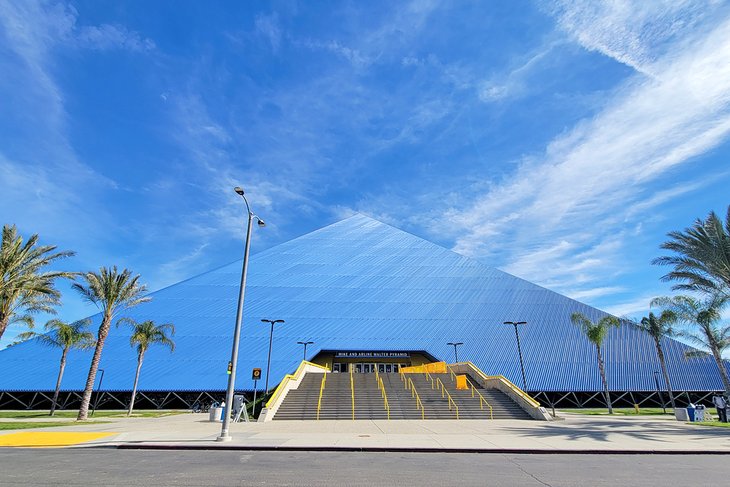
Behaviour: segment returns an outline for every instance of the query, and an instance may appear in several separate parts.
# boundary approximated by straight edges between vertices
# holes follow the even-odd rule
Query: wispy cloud
[[[549,42],[546,46],[541,47],[538,52],[529,56],[527,60],[505,74],[500,74],[486,81],[481,82],[478,88],[478,95],[481,100],[487,102],[493,102],[516,98],[529,93],[534,95],[536,92],[534,86],[530,86],[531,77],[540,70],[540,67],[543,62],[550,60],[552,54],[555,49],[565,43],[562,41]]]
[[[557,0],[548,9],[557,17],[559,26],[587,49],[597,51],[646,74],[654,75],[654,63],[665,64],[664,58],[684,42],[684,37],[692,36],[698,25],[712,18],[718,13],[722,14],[722,1],[714,0],[656,0],[648,2],[636,2],[629,0],[617,0],[610,2],[600,2],[588,0]]]
[[[700,181],[656,194],[649,193],[649,184],[676,167],[718,145],[730,135],[730,17],[715,18],[699,27],[695,25],[702,15],[696,2],[676,2],[667,15],[652,16],[659,7],[645,8],[630,16],[627,3],[617,2],[586,5],[582,1],[579,5],[561,4],[558,10],[558,24],[586,47],[600,52],[636,68],[640,73],[626,81],[605,104],[602,111],[551,142],[542,155],[525,159],[514,172],[479,196],[466,208],[453,207],[448,213],[456,239],[455,251],[487,259],[500,251],[507,270],[533,281],[558,284],[559,289],[568,290],[577,282],[590,283],[597,275],[606,278],[606,271],[621,272],[626,222],[700,185]],[[677,25],[676,19],[685,12],[689,19],[688,24]]]
[[[81,47],[98,50],[119,49],[134,51],[149,51],[155,49],[155,43],[151,39],[143,37],[137,32],[131,31],[120,25],[102,24],[98,26],[85,26],[78,28],[75,37],[76,44]]]
[[[282,34],[281,28],[280,28],[278,15],[275,12],[274,14],[268,15],[260,14],[256,16],[255,23],[255,32],[266,39],[269,43],[273,52],[277,52],[281,44]]]
[[[66,249],[81,250],[71,243],[74,233],[83,234],[87,247],[67,265],[95,267],[108,258],[108,252],[101,247],[111,244],[119,227],[104,204],[107,194],[118,189],[117,183],[88,164],[77,153],[69,136],[69,116],[66,106],[67,97],[56,78],[64,55],[82,50],[120,49],[132,51],[145,51],[154,47],[154,43],[139,34],[117,25],[80,26],[76,9],[65,4],[29,0],[21,2],[0,2],[0,61],[3,114],[0,129],[14,142],[0,147],[0,224],[16,223],[24,234],[38,233],[43,241]],[[7,342],[19,328],[15,328],[3,340]],[[68,309],[86,309],[82,306],[72,306]]]

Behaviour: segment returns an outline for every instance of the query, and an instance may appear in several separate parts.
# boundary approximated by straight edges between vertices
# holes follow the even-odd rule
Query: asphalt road
[[[487,486],[651,486],[726,485],[730,472],[730,456],[622,455],[523,455],[501,454],[268,452],[204,451],[155,451],[100,449],[7,449],[0,449],[0,486],[90,485],[95,486],[192,486],[207,485],[234,486],[411,486],[415,485],[432,486],[470,485]]]

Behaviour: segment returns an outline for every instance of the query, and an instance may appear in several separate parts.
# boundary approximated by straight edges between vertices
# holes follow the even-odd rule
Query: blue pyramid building
[[[596,351],[569,319],[574,311],[596,320],[606,313],[367,217],[357,215],[253,255],[250,260],[236,388],[252,391],[251,369],[266,368],[270,329],[261,319],[284,319],[274,332],[269,385],[274,386],[304,358],[300,341],[310,341],[305,358],[312,360],[360,353],[374,357],[392,354],[453,362],[454,348],[448,342],[463,342],[458,351],[460,360],[469,360],[487,374],[502,374],[516,384],[523,385],[514,329],[502,322],[512,320],[526,321],[520,332],[527,390],[545,404],[580,405],[599,400],[602,388],[596,361]],[[139,385],[143,398],[158,406],[180,406],[202,396],[221,398],[226,385],[242,262],[238,261],[152,293],[152,300],[124,313],[132,319],[174,324],[176,349],[152,348],[146,354]],[[609,385],[618,403],[656,402],[655,372],[660,371],[653,340],[632,325],[611,330],[603,349]],[[0,352],[0,407],[33,407],[46,401],[55,386],[60,352],[30,340]],[[104,402],[121,407],[129,397],[135,372],[136,353],[129,343],[130,329],[121,327],[111,329],[102,358]],[[685,359],[686,344],[665,338],[663,345],[673,389],[698,396],[723,388],[712,359]],[[62,387],[67,405],[77,400],[87,375],[92,352],[73,351],[69,356]],[[92,316],[94,330],[99,325],[100,315]]]

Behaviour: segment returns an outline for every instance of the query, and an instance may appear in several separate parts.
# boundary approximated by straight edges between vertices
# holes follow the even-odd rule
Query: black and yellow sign
[[[261,378],[261,368],[253,368],[252,375],[252,380],[260,380]]]
[[[233,366],[232,367],[232,362],[229,361],[227,370],[227,374],[230,375],[232,374],[232,370]]]

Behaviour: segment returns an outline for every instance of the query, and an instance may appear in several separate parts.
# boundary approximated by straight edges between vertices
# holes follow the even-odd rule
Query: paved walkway
[[[159,418],[119,418],[105,424],[85,424],[62,429],[75,433],[88,432],[111,433],[106,437],[80,442],[76,446],[105,446],[143,448],[335,449],[440,450],[562,452],[730,452],[730,429],[686,425],[668,417],[602,417],[566,414],[564,421],[550,422],[505,420],[349,421],[276,421],[265,423],[239,423],[231,425],[232,442],[222,443],[214,441],[220,432],[220,424],[206,421],[207,415],[190,413]],[[25,435],[47,431],[59,431],[59,427],[24,430]],[[0,431],[0,441],[14,430]]]

